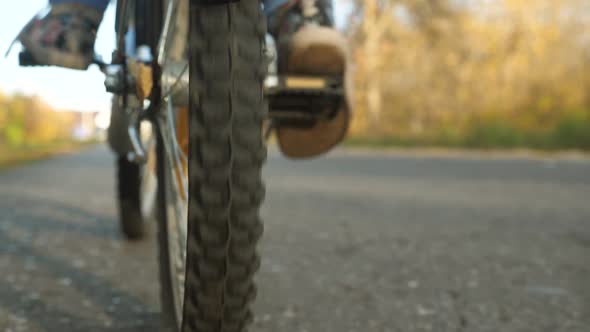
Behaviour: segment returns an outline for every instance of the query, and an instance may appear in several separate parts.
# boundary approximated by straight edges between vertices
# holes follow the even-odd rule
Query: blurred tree
[[[590,37],[584,32],[590,30],[590,1],[580,0],[355,0],[349,26],[354,60],[358,112],[352,128],[355,135],[426,136],[443,131],[453,136],[468,132],[468,127],[481,119],[505,119],[520,130],[549,131],[569,112],[587,112],[590,108],[590,72],[588,68]]]
[[[0,145],[20,146],[25,145],[32,145],[49,144],[53,142],[70,138],[74,127],[76,123],[75,119],[71,113],[66,113],[56,112],[50,107],[37,97],[24,96],[19,94],[11,96],[7,96],[0,93]]]

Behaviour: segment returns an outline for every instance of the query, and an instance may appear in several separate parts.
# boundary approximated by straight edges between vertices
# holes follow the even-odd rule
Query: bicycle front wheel
[[[253,277],[261,262],[255,249],[263,229],[259,213],[264,194],[261,170],[266,157],[266,149],[262,135],[262,123],[267,111],[262,86],[266,68],[263,50],[266,27],[259,0],[241,0],[233,4],[204,6],[191,3],[189,13],[190,19],[188,38],[189,105],[186,118],[187,136],[187,158],[177,157],[168,150],[182,150],[182,109],[168,112],[170,118],[174,118],[175,137],[163,134],[166,129],[160,126],[158,144],[158,171],[160,198],[160,257],[162,288],[162,303],[173,328],[187,332],[244,332],[252,320],[251,304],[256,293]],[[170,104],[169,100],[164,100],[163,105]],[[184,195],[184,186],[188,195]]]

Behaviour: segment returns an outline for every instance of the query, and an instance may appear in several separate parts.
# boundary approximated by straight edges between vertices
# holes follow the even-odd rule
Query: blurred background
[[[590,145],[589,88],[590,2],[582,0],[363,0],[353,4],[356,8],[348,19],[347,29],[352,43],[356,68],[357,116],[351,139],[383,144],[456,146],[488,148],[527,147],[547,149],[588,149]]]
[[[590,149],[590,34],[590,2],[580,0],[337,0],[335,4],[337,25],[349,37],[353,60],[355,116],[348,143],[358,145],[383,146],[432,146],[489,148]],[[0,148],[37,145],[72,138],[92,138],[108,124],[109,96],[104,92],[102,75],[95,67],[86,72],[49,68],[18,68],[16,50],[0,62]],[[0,39],[0,49],[4,51],[34,13],[46,5],[45,0],[32,0],[6,5],[0,13],[3,29]],[[114,9],[111,4],[99,32],[96,50],[108,59],[114,43],[113,22]],[[103,113],[96,122],[90,118]]]

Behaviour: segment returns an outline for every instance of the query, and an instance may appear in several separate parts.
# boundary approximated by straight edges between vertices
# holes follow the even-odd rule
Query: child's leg
[[[97,9],[102,12],[105,10],[108,5],[110,1],[108,0],[49,0],[49,3],[53,5],[55,4],[74,3],[88,6]]]

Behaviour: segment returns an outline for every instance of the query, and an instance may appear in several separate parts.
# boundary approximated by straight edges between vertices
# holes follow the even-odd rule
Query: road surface
[[[265,170],[268,185],[267,200],[263,212],[266,224],[261,250],[263,258],[255,324],[251,331],[272,332],[410,332],[418,331],[515,332],[590,332],[590,160],[454,157],[367,152],[338,151],[324,159],[293,163],[272,152]],[[0,173],[0,332],[158,331],[160,323],[154,233],[144,242],[126,243],[120,235],[115,218],[112,157],[102,147]]]

